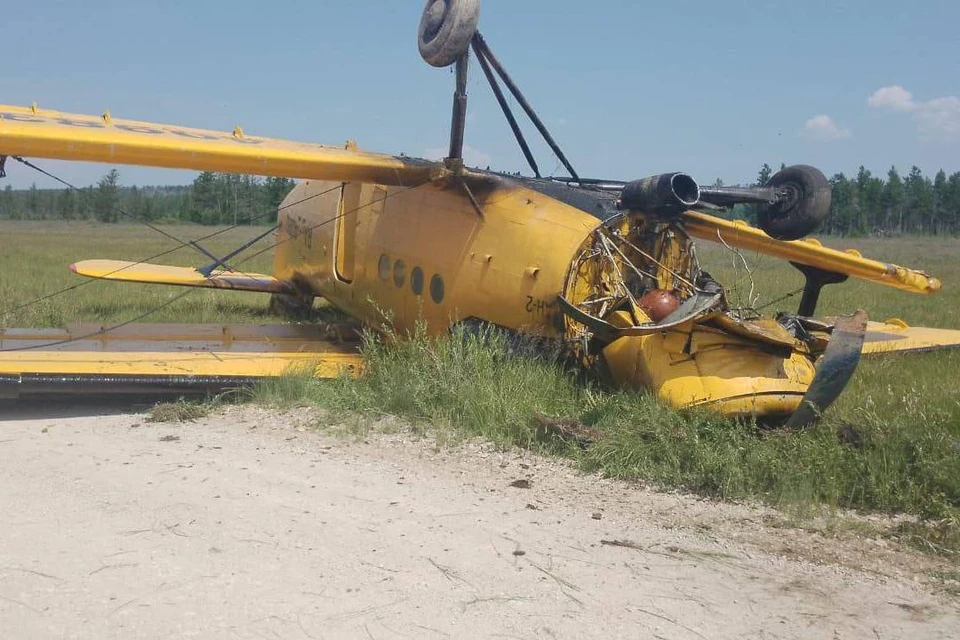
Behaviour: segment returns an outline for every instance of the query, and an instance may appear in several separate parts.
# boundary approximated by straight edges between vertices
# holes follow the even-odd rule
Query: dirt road
[[[96,408],[70,409],[0,405],[0,638],[26,638],[606,638],[950,638],[960,630],[957,602],[933,592],[901,568],[924,560],[878,549],[876,542],[835,542],[764,524],[769,511],[653,492],[628,484],[582,476],[563,464],[519,452],[500,453],[476,444],[443,451],[405,436],[372,436],[364,443],[302,429],[307,416],[246,407],[186,425],[151,424],[138,414],[95,415]],[[816,549],[822,543],[825,557],[846,558],[849,562],[809,562],[795,549]]]

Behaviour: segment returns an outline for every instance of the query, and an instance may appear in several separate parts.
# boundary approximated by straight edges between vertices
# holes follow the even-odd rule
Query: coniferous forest
[[[175,186],[122,186],[120,173],[113,168],[95,185],[81,189],[13,189],[8,185],[0,191],[0,219],[27,220],[89,220],[109,223],[144,221],[155,223],[190,223],[210,225],[237,224],[273,224],[276,220],[277,208],[295,184],[293,180],[282,178],[262,178],[251,176],[208,172],[200,173],[191,185]]]
[[[13,189],[8,185],[0,191],[0,219],[23,220],[93,220],[103,222],[145,221],[158,223],[235,224],[272,224],[276,219],[276,209],[295,184],[292,180],[208,172],[200,173],[191,185],[139,187],[122,185],[120,172],[112,168],[97,184],[81,189]],[[833,188],[832,212],[819,233],[854,236],[911,234],[960,235],[960,171],[948,176],[942,169],[931,178],[914,165],[904,176],[894,166],[882,177],[861,166],[854,174],[838,173],[829,178]],[[729,216],[754,221],[751,207],[739,206]],[[764,163],[754,184],[764,184],[775,171]]]

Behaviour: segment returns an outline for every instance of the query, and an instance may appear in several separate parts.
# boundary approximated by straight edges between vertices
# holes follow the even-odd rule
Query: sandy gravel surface
[[[375,638],[912,638],[956,638],[960,632],[958,603],[919,580],[926,558],[886,549],[877,541],[833,540],[771,524],[777,517],[770,511],[653,492],[632,485],[579,475],[563,463],[473,444],[446,451],[405,436],[371,436],[363,443],[303,429],[311,417],[244,407],[187,425],[150,424],[140,415],[83,408],[0,406],[0,638]]]

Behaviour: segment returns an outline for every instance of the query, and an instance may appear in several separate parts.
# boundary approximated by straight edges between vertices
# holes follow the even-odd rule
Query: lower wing
[[[911,327],[899,320],[889,320],[885,322],[869,322],[862,352],[866,355],[912,352],[923,352],[949,348],[960,348],[960,330],[954,330],[918,327]]]
[[[219,270],[211,272],[208,276],[193,268],[114,260],[86,260],[74,264],[69,268],[79,275],[99,279],[117,281],[237,290],[270,293],[293,293],[294,289],[291,285],[270,275]]]
[[[689,211],[682,214],[686,231],[695,238],[724,244],[728,246],[769,255],[793,262],[818,268],[835,273],[839,273],[913,293],[933,294],[941,290],[941,281],[921,271],[862,257],[856,250],[839,251],[822,246],[814,237],[791,241],[776,240],[760,230],[741,221],[728,221],[703,213]]]

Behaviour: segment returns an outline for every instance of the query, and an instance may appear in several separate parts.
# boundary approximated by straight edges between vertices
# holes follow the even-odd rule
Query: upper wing
[[[864,258],[855,250],[840,251],[823,247],[817,240],[810,238],[793,241],[780,241],[769,236],[761,230],[742,222],[732,222],[702,213],[688,211],[683,214],[685,228],[691,236],[701,239],[724,243],[730,246],[782,258],[789,261],[855,277],[914,293],[937,293],[941,288],[941,281],[920,271]]]
[[[70,269],[79,275],[100,279],[155,284],[162,284],[271,293],[292,293],[293,289],[289,284],[272,276],[262,274],[224,271],[214,271],[207,277],[194,268],[110,260],[87,260],[71,265]]]
[[[151,166],[306,179],[365,182],[397,186],[417,185],[428,180],[438,165],[426,161],[358,151],[354,148],[343,148],[279,140],[245,135],[239,127],[230,133],[115,119],[107,113],[100,117],[62,113],[54,111],[0,105],[0,155],[34,157]]]
[[[330,341],[337,329],[314,325],[286,325],[236,326],[171,324],[159,325],[134,324],[122,327],[105,328],[98,325],[80,325],[66,329],[0,329],[0,399],[47,393],[63,394],[68,393],[95,394],[177,392],[213,392],[250,385],[261,379],[308,371],[318,377],[331,378],[359,373],[364,365],[356,342]]]
[[[960,347],[960,330],[953,330],[919,327],[911,327],[896,319],[883,322],[868,322],[866,337],[862,350],[864,354],[875,354],[930,351],[939,349]]]

